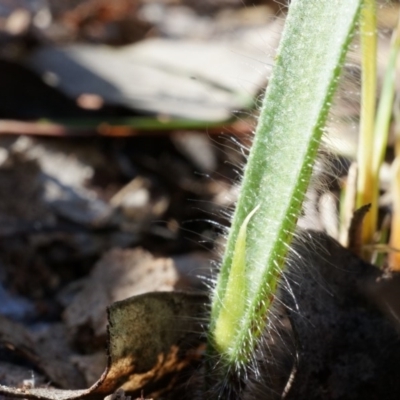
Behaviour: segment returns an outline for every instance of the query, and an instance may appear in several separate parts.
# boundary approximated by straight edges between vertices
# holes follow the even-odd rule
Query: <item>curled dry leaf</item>
[[[196,359],[200,357],[203,344],[201,340],[202,332],[201,322],[206,312],[207,296],[200,294],[191,294],[171,292],[156,292],[136,296],[113,304],[108,310],[109,322],[108,367],[99,380],[91,388],[80,390],[64,390],[44,387],[40,388],[16,388],[0,385],[0,395],[41,400],[58,400],[101,399],[121,388],[125,391],[131,393],[133,397],[141,395],[141,389],[147,394],[168,387],[168,382],[172,382],[173,376],[187,366]]]
[[[362,255],[362,229],[364,218],[371,208],[371,204],[367,204],[354,211],[353,216],[351,220],[348,234],[349,242],[348,247],[354,254],[358,255]]]

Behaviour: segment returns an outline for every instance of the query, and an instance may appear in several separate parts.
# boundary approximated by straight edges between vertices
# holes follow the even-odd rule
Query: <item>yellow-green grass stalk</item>
[[[373,203],[379,205],[379,175],[381,166],[383,162],[387,146],[391,118],[393,114],[393,107],[395,92],[396,68],[400,47],[400,19],[399,17],[397,25],[393,32],[392,37],[388,63],[385,74],[377,112],[376,116],[374,138],[374,148],[375,150],[373,155],[372,170],[373,198]],[[398,222],[400,218],[397,214],[400,212],[399,203],[399,179],[398,162],[395,162],[392,169],[393,175],[393,193],[394,197],[393,216],[393,223]],[[400,238],[397,226],[392,226],[393,238],[391,241],[391,247],[398,247]],[[400,263],[396,260],[400,260],[400,255],[392,252],[391,263],[395,257],[396,261],[393,266],[399,264],[397,268],[400,268]]]
[[[378,243],[378,248],[375,248],[377,254],[376,256],[376,260],[374,260],[374,264],[380,268],[384,268],[387,262],[388,258],[388,252],[390,255],[391,248],[388,244],[391,221],[389,214],[387,214],[384,219],[380,231],[380,235]]]
[[[392,165],[392,183],[391,187],[392,191],[392,217],[391,222],[390,245],[391,250],[388,258],[388,263],[391,269],[395,271],[400,271],[400,252],[398,251],[400,248],[400,156],[397,156],[394,161]]]
[[[377,149],[377,153],[374,162],[374,171],[378,179],[379,170],[384,158],[386,149],[391,117],[393,114],[393,107],[395,92],[396,69],[400,48],[400,17],[399,15],[397,25],[393,31],[388,64],[385,75],[376,123],[376,135],[375,144]],[[400,249],[400,136],[400,126],[398,112],[395,115],[395,153],[396,157],[392,167],[392,190],[393,206],[391,230],[390,244],[390,248],[396,249]],[[400,253],[396,251],[389,252],[389,264],[393,270],[400,270]],[[379,195],[379,186],[377,186],[375,195],[377,199]]]
[[[378,206],[374,198],[374,191],[372,161],[374,149],[375,114],[376,102],[377,72],[377,28],[376,7],[375,0],[364,0],[361,11],[360,24],[361,56],[362,79],[361,94],[360,131],[357,160],[358,164],[357,192],[356,205],[356,210],[364,205],[371,204],[371,208],[369,212],[364,218],[362,231],[362,244],[371,244],[375,233],[377,217]],[[367,251],[364,255],[367,259],[369,255]]]

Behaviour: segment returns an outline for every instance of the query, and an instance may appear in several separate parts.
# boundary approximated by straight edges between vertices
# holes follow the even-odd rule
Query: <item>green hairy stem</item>
[[[267,313],[275,292],[306,192],[327,116],[346,52],[358,17],[361,0],[292,0],[271,78],[265,96],[253,144],[244,173],[241,190],[232,223],[216,287],[213,294],[209,340],[209,350],[220,355],[228,368],[247,364],[265,326]]]

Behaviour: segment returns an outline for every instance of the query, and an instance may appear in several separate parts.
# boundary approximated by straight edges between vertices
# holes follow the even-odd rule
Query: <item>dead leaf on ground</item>
[[[171,259],[163,258],[155,258],[149,253],[141,249],[113,249],[104,255],[92,271],[81,292],[77,294],[73,301],[67,308],[64,314],[65,321],[73,336],[79,336],[79,331],[83,331],[90,333],[87,339],[90,343],[94,338],[104,338],[107,332],[107,322],[106,309],[111,303],[127,298],[131,296],[153,291],[166,291],[173,290],[179,279],[178,274]]]
[[[101,399],[121,388],[135,396],[140,396],[142,389],[146,394],[167,387],[167,382],[173,383],[174,374],[182,370],[193,361],[201,357],[202,342],[201,338],[203,329],[201,323],[205,315],[208,299],[206,295],[171,292],[154,292],[134,297],[115,303],[108,309],[109,321],[108,367],[101,377],[92,387],[82,390],[64,390],[44,387],[38,388],[17,388],[0,385],[0,395],[41,400],[73,400],[85,398],[96,399]]]

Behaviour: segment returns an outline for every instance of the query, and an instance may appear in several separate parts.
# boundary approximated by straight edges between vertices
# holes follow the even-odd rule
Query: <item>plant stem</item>
[[[373,164],[374,179],[377,183],[375,186],[374,198],[376,203],[378,203],[379,195],[379,176],[380,168],[384,158],[389,134],[390,121],[393,114],[393,107],[395,92],[396,66],[398,57],[400,50],[400,16],[398,16],[397,26],[393,31],[388,64],[385,73],[384,79],[377,115],[375,127],[375,146],[376,151]],[[392,181],[393,185],[392,189],[393,197],[393,213],[390,243],[391,247],[397,249],[389,254],[389,264],[393,270],[400,270],[400,254],[398,251],[400,244],[400,229],[399,225],[400,217],[400,195],[399,191],[400,187],[400,170],[399,166],[400,160],[400,153],[398,145],[399,140],[398,135],[398,125],[396,120],[396,144],[395,153],[396,157],[392,165]]]
[[[286,255],[294,232],[304,196],[306,192],[326,119],[345,55],[357,17],[361,0],[292,0],[273,72],[265,96],[253,144],[244,173],[241,191],[233,218],[221,269],[213,296],[209,338],[209,347],[221,355],[227,368],[237,368],[250,362],[252,353],[265,326],[265,317],[275,293]],[[246,233],[245,275],[238,274],[247,281],[242,286],[246,288],[244,307],[239,316],[227,304],[227,290],[232,284],[231,272],[237,256],[235,250],[240,230],[246,218],[259,204],[259,209],[248,222]],[[227,315],[231,315],[234,322],[225,326],[233,332],[222,332],[219,323]]]
[[[361,50],[362,57],[361,61],[362,71],[361,105],[360,122],[360,131],[358,151],[358,168],[357,191],[356,208],[358,209],[367,204],[371,204],[371,208],[368,214],[364,217],[362,232],[362,244],[368,244],[372,243],[376,227],[378,204],[374,200],[374,195],[376,182],[374,182],[372,166],[372,161],[374,149],[374,130],[376,99],[376,83],[377,79],[376,64],[377,49],[376,16],[376,7],[375,0],[364,0],[361,12],[360,24]],[[368,254],[363,255],[368,258]]]
[[[372,166],[374,174],[378,174],[385,155],[387,145],[390,122],[393,111],[393,105],[395,93],[396,66],[400,48],[400,18],[398,18],[397,25],[393,32],[392,37],[388,63],[385,73],[378,107],[376,117],[374,131],[374,150]]]

